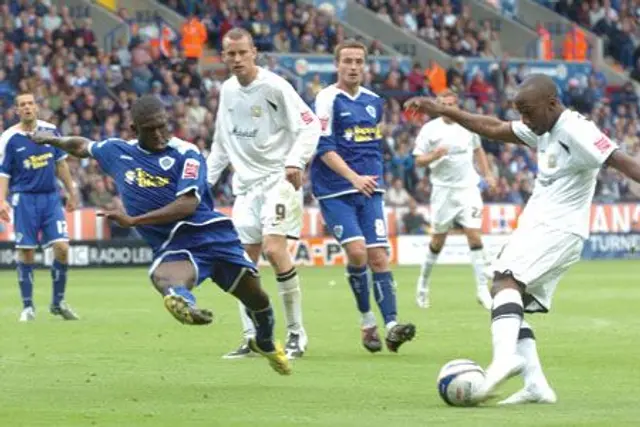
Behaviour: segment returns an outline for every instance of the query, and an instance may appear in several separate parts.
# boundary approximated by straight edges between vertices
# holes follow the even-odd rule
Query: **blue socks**
[[[33,264],[26,264],[19,262],[17,265],[18,279],[20,290],[24,308],[33,307]]]
[[[52,305],[56,307],[60,305],[60,303],[64,298],[66,286],[68,265],[62,263],[57,260],[54,260],[51,270],[52,280],[53,286]]]
[[[385,324],[388,324],[396,321],[397,313],[396,297],[395,293],[393,276],[391,272],[383,272],[379,273],[373,273],[373,280],[374,294],[375,298],[383,317]]]
[[[266,308],[257,311],[253,311],[247,308],[246,310],[247,314],[254,324],[256,332],[256,343],[261,350],[268,353],[275,351],[275,348],[273,340],[273,332],[275,321],[274,312],[270,303]]]
[[[362,314],[370,312],[370,295],[367,266],[358,267],[350,265],[347,266],[348,280],[355,297],[358,309]]]
[[[191,305],[195,305],[196,303],[196,299],[195,297],[186,286],[172,286],[167,289],[168,294],[172,294],[181,296],[182,297]]]

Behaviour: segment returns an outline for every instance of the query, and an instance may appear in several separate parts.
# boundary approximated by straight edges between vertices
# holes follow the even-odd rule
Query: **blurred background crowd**
[[[311,7],[288,2],[266,1],[197,2],[195,12],[178,34],[159,43],[150,38],[143,27],[132,25],[130,43],[119,42],[110,52],[100,48],[89,18],[80,21],[72,19],[67,8],[58,9],[45,1],[0,1],[0,131],[18,122],[11,102],[18,91],[28,89],[34,91],[41,106],[40,118],[57,124],[63,134],[78,134],[98,141],[112,136],[132,140],[130,106],[137,96],[150,92],[156,94],[171,112],[171,127],[175,135],[198,146],[206,155],[212,136],[220,86],[226,75],[213,71],[199,72],[198,59],[205,47],[219,50],[221,37],[233,26],[242,26],[252,33],[261,52],[263,66],[279,73],[279,68],[268,52],[330,53],[335,45],[344,39],[344,30],[328,16]],[[415,167],[412,155],[414,139],[421,124],[403,114],[401,105],[408,96],[418,93],[431,95],[447,87],[457,91],[464,109],[510,120],[519,118],[512,99],[525,71],[508,72],[504,62],[499,38],[489,25],[476,24],[455,1],[397,1],[362,0],[361,2],[387,19],[414,32],[457,58],[452,68],[444,69],[437,64],[416,63],[407,74],[393,64],[388,72],[382,74],[373,57],[382,50],[377,42],[369,43],[371,58],[364,83],[385,97],[387,105],[383,128],[384,137],[385,179],[389,189],[386,196],[389,207],[428,203],[431,189],[427,170]],[[639,150],[638,97],[631,83],[613,95],[597,70],[583,81],[574,79],[561,89],[564,102],[592,119],[627,151],[635,155]],[[625,65],[632,68],[638,65],[637,2],[629,0],[581,2],[561,0],[548,4],[583,25],[605,34],[617,48],[614,55]],[[499,179],[497,188],[491,191],[482,183],[485,201],[523,204],[530,196],[536,171],[535,154],[525,148],[483,140],[493,173]],[[94,161],[69,158],[69,162],[83,206],[107,207],[119,202],[113,182],[102,174]],[[608,202],[639,199],[640,192],[615,172],[606,169],[600,174],[595,201]],[[488,75],[464,73],[466,56],[496,57],[496,62]],[[215,188],[217,203],[222,206],[232,204],[229,169]],[[317,78],[303,89],[302,97],[309,103],[326,83]],[[182,1],[164,0],[165,4],[186,15]],[[308,179],[305,185],[305,203],[315,204],[310,194]],[[124,22],[131,22],[125,8],[119,12]],[[615,37],[621,33],[629,40],[621,45]]]

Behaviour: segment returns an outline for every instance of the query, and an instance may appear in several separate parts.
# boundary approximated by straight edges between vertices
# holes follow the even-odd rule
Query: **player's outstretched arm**
[[[515,134],[512,129],[510,122],[503,121],[491,116],[482,115],[469,113],[460,109],[450,107],[440,104],[436,100],[425,97],[416,97],[408,100],[405,104],[405,108],[409,111],[415,111],[427,114],[430,116],[445,116],[456,122],[467,129],[484,137],[493,140],[521,144],[525,144]]]
[[[193,214],[196,210],[200,202],[195,190],[178,197],[171,203],[163,207],[138,216],[132,217],[128,215],[120,209],[106,210],[98,213],[98,215],[106,217],[116,222],[122,227],[132,227],[146,225],[158,225],[174,223],[183,219]]]
[[[616,169],[636,182],[640,183],[640,162],[617,148],[608,158],[605,163],[608,166]]]
[[[90,157],[90,153],[88,148],[91,143],[89,139],[77,136],[61,137],[56,136],[50,133],[42,132],[38,132],[29,136],[34,143],[40,144],[42,145],[47,144],[58,148],[76,157],[83,158]]]

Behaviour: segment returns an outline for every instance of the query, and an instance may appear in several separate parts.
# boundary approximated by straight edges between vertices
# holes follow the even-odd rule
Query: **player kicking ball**
[[[481,235],[483,203],[479,187],[479,177],[474,167],[474,157],[489,187],[495,187],[495,180],[490,171],[486,155],[481,145],[480,137],[454,122],[446,116],[441,116],[426,123],[419,132],[415,144],[414,154],[416,166],[430,168],[430,178],[433,188],[431,196],[431,214],[433,230],[426,258],[422,264],[416,288],[416,302],[419,307],[425,308],[429,307],[430,276],[433,268],[444,245],[448,232],[455,223],[460,224],[467,238],[476,284],[476,299],[487,310],[491,310],[491,297],[485,272],[487,262],[485,257]],[[454,92],[448,90],[438,95],[438,102],[449,108],[458,108],[458,98]]]
[[[9,222],[12,208],[16,239],[15,246],[18,252],[17,272],[23,307],[18,321],[26,322],[35,320],[36,314],[33,298],[35,250],[39,244],[44,248],[52,247],[54,259],[51,269],[53,290],[50,313],[61,317],[66,320],[77,320],[78,316],[65,301],[69,250],[67,225],[60,195],[56,184],[58,178],[63,183],[68,195],[66,209],[70,212],[76,209],[77,199],[70,172],[66,160],[67,154],[54,147],[37,145],[28,136],[37,130],[45,130],[55,133],[59,133],[55,125],[38,119],[38,106],[32,93],[21,93],[15,98],[15,102],[20,122],[3,132],[0,138],[0,221]],[[11,194],[11,206],[6,202],[8,189]]]
[[[320,122],[290,84],[281,77],[256,65],[257,52],[250,34],[244,29],[235,28],[224,34],[222,55],[233,76],[222,84],[220,106],[217,113],[215,133],[208,161],[209,183],[214,186],[229,163],[234,168],[233,183],[234,203],[232,217],[246,251],[257,265],[262,252],[275,271],[279,292],[283,302],[287,332],[285,348],[288,357],[293,359],[303,357],[308,341],[303,323],[300,280],[288,250],[287,238],[300,238],[303,213],[302,174],[316,147],[320,134]],[[255,335],[255,328],[240,305],[245,341],[235,350],[223,356],[228,359],[244,358],[252,354],[246,342]]]
[[[212,322],[212,312],[197,307],[193,289],[209,277],[223,290],[235,296],[247,307],[247,313],[255,325],[257,335],[248,342],[252,350],[267,358],[272,368],[282,375],[290,374],[291,368],[282,347],[273,340],[274,315],[268,296],[261,287],[256,268],[243,249],[231,219],[214,210],[213,200],[207,184],[205,160],[194,145],[171,136],[168,127],[168,118],[163,104],[156,96],[146,95],[137,100],[132,107],[133,128],[139,139],[130,141],[113,138],[95,143],[81,137],[57,137],[46,133],[32,136],[35,142],[54,146],[80,158],[93,157],[105,172],[114,179],[126,211],[106,211],[101,214],[124,227],[135,227],[153,251],[154,259],[149,272],[152,282],[164,298],[165,307],[181,324],[204,325]]]
[[[377,322],[370,305],[370,291],[371,285],[386,328],[386,344],[389,351],[396,352],[402,344],[414,338],[416,330],[415,325],[398,323],[394,280],[389,265],[388,242],[383,204],[383,195],[382,183],[383,169],[381,124],[383,117],[384,100],[371,91],[361,86],[367,51],[364,45],[355,41],[348,41],[337,45],[335,52],[338,82],[320,91],[315,100],[315,110],[322,124],[322,134],[311,168],[312,192],[319,202],[324,221],[345,250],[347,258],[347,277],[361,315],[361,336],[364,347],[371,352],[381,352],[382,343],[377,330]],[[368,266],[372,272],[372,282],[370,284]]]
[[[443,105],[429,98],[414,98],[405,103],[408,109],[447,117],[471,131],[491,139],[520,144],[537,149],[539,170],[532,195],[520,216],[518,226],[492,266],[494,273],[492,292],[493,296],[491,333],[493,346],[493,357],[484,381],[473,396],[476,402],[484,402],[494,395],[498,386],[513,375],[522,374],[524,378],[524,388],[499,403],[504,404],[535,403],[554,403],[557,399],[543,372],[537,351],[533,329],[523,318],[523,313],[548,313],[557,284],[568,268],[580,259],[583,244],[589,233],[590,210],[599,170],[604,165],[615,168],[635,181],[640,183],[640,164],[621,150],[592,122],[577,112],[566,109],[559,100],[556,86],[552,79],[543,75],[532,75],[522,83],[515,98],[516,106],[522,117],[520,121],[506,122],[490,116],[472,114]]]

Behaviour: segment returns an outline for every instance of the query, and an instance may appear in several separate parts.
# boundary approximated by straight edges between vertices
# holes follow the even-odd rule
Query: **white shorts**
[[[303,198],[302,189],[296,191],[291,183],[283,178],[276,181],[267,182],[255,186],[247,193],[237,196],[233,207],[232,218],[239,235],[242,244],[257,244],[262,242],[265,235],[280,235],[295,239],[300,237],[303,215]]]
[[[512,275],[524,288],[524,307],[526,312],[546,312],[550,309],[554,292],[559,281],[570,266],[580,260],[584,241],[581,236],[553,229],[541,224],[516,229],[492,265],[491,270],[495,273]]]
[[[448,232],[456,222],[463,227],[471,229],[480,229],[482,226],[482,219],[483,203],[480,191],[478,187],[464,188],[434,187],[432,193],[430,202],[431,208],[431,222],[433,229],[433,233],[440,234]]]

